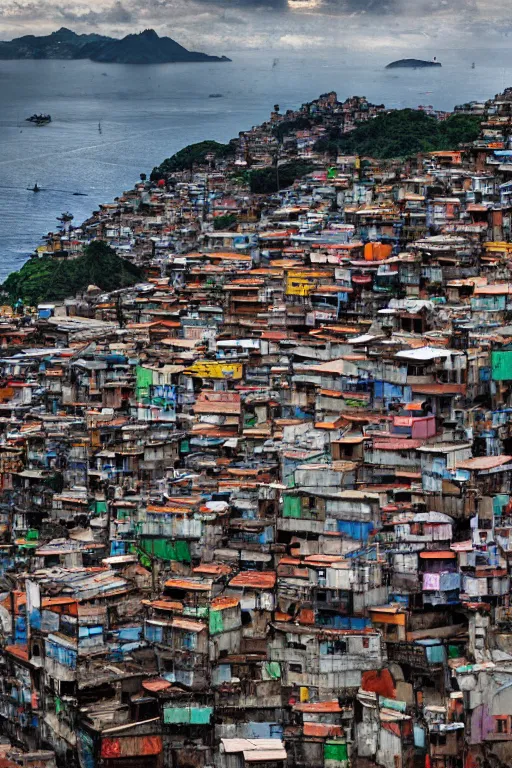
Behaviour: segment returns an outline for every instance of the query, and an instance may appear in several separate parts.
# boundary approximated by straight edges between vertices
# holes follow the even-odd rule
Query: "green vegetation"
[[[194,165],[206,163],[206,155],[211,153],[217,158],[221,159],[234,154],[235,149],[232,143],[224,144],[211,140],[209,140],[189,145],[165,160],[158,166],[154,168],[151,174],[151,180],[156,181],[172,173],[191,169]]]
[[[270,194],[293,184],[294,181],[304,176],[313,170],[314,166],[306,161],[295,161],[281,165],[277,168],[274,166],[254,170],[249,173],[249,179],[250,191],[255,194]]]
[[[284,120],[276,124],[273,129],[273,134],[275,135],[279,142],[282,142],[283,138],[288,135],[297,131],[307,129],[311,127],[312,123],[311,119],[305,116],[301,116],[290,120]]]
[[[111,291],[141,282],[142,275],[139,269],[131,263],[117,256],[114,250],[102,241],[94,241],[86,247],[82,256],[72,260],[66,260],[50,256],[30,260],[17,272],[11,273],[1,287],[8,294],[11,301],[15,301],[21,298],[26,303],[32,305],[47,301],[59,301],[85,291],[91,283],[106,291]]]
[[[365,155],[381,159],[404,157],[420,152],[424,152],[455,149],[461,144],[473,141],[478,137],[480,130],[480,119],[475,116],[456,114],[443,121],[439,121],[422,111],[407,109],[389,112],[358,125],[355,130],[335,140],[322,138],[315,145],[316,151],[325,151],[332,155],[338,152],[350,155]]]
[[[228,231],[235,225],[237,221],[237,217],[235,213],[228,213],[215,217],[213,221],[214,231]]]

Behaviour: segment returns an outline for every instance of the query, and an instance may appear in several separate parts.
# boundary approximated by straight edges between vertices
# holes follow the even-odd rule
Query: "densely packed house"
[[[21,316],[4,307],[0,329],[0,727],[4,768],[296,768],[471,768],[509,765],[512,758],[512,613],[510,602],[512,535],[512,147],[512,95],[508,91],[483,106],[481,138],[459,150],[429,153],[401,163],[340,155],[334,163],[313,149],[318,136],[336,124],[344,130],[383,111],[358,98],[341,104],[329,93],[298,112],[318,115],[314,128],[288,136],[281,152],[313,158],[315,168],[281,193],[252,196],[236,174],[246,162],[272,163],[276,110],[270,122],[240,135],[236,157],[172,175],[156,184],[145,180],[76,229],[68,224],[39,249],[55,258],[75,258],[89,241],[100,238],[145,270],[145,282],[110,295],[94,287],[60,304],[45,303]],[[228,212],[234,217],[226,232],[213,224]]]

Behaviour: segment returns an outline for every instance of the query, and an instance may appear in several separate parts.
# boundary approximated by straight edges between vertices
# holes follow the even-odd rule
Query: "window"
[[[298,673],[302,673],[302,664],[298,663],[290,663],[289,666],[289,671],[292,672]]]
[[[368,637],[364,637],[362,641],[362,645],[363,649],[368,649],[370,644],[369,642],[369,638]]]
[[[347,641],[343,639],[338,639],[333,641],[326,644],[326,651],[327,655],[334,655],[347,653],[348,649],[347,645]]]
[[[75,681],[60,681],[59,686],[59,691],[61,696],[75,696]]]
[[[243,627],[251,625],[252,621],[252,617],[250,611],[246,610],[242,610],[241,613],[241,622]]]
[[[505,717],[496,717],[496,734],[508,734],[509,730],[508,725],[509,725],[508,721],[508,717],[504,716]]]
[[[195,650],[197,643],[197,637],[196,633],[185,633],[182,639],[182,645],[184,649],[191,650]]]

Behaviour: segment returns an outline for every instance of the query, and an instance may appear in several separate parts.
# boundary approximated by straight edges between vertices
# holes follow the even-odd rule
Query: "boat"
[[[42,114],[34,114],[26,119],[26,121],[31,122],[39,126],[45,125],[53,121],[50,114],[46,114],[40,113]]]
[[[475,62],[472,62],[471,68],[474,69],[475,69]]]
[[[223,94],[219,93],[211,93],[210,95],[209,93],[209,98],[222,98],[223,96]]]

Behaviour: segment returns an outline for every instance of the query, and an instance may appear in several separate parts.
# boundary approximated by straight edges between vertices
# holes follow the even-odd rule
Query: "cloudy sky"
[[[464,48],[471,46],[507,48],[512,40],[512,21],[508,23],[511,0],[0,0],[0,39],[7,39],[29,33],[46,34],[61,26],[67,26],[78,32],[97,32],[120,36],[152,26],[161,34],[166,34],[190,48],[215,53],[227,52],[245,48],[290,49],[323,48],[386,53],[391,50],[409,52],[447,47]]]

